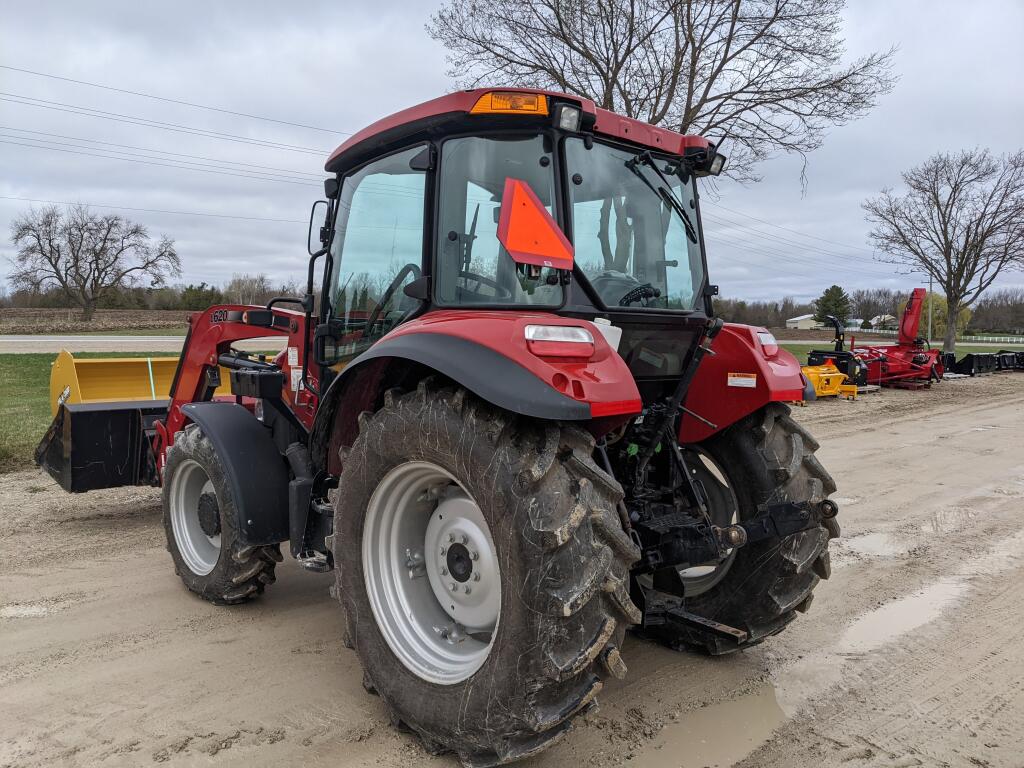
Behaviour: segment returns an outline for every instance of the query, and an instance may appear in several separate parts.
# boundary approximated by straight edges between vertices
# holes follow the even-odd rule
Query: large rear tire
[[[237,511],[222,461],[211,443],[195,423],[177,433],[168,453],[163,475],[163,520],[168,549],[174,561],[175,570],[187,588],[204,599],[219,605],[237,604],[253,599],[275,580],[275,565],[282,557],[278,546],[245,546],[239,540]]]
[[[386,701],[395,724],[414,730],[432,752],[453,751],[467,764],[492,765],[518,759],[542,750],[567,731],[574,717],[590,708],[606,677],[626,674],[619,650],[625,629],[641,617],[628,595],[628,572],[640,553],[622,530],[615,508],[622,488],[592,461],[593,439],[577,427],[525,420],[491,407],[455,387],[434,385],[428,379],[411,392],[389,391],[379,412],[361,415],[359,436],[344,458],[336,501],[333,551],[337,568],[337,592],[347,618],[349,641],[363,662],[365,686]],[[494,610],[471,611],[499,594]],[[487,591],[474,605],[466,586]],[[458,598],[448,599],[443,592],[452,587]]]
[[[749,646],[783,630],[799,613],[809,609],[817,583],[831,574],[828,541],[841,533],[836,518],[820,519],[817,527],[781,538],[773,536],[735,550],[727,569],[712,588],[682,600],[686,611],[747,631],[749,640],[743,645],[701,629],[674,624],[650,629],[647,635],[674,647],[697,646],[717,655]],[[790,501],[818,504],[836,490],[835,482],[814,455],[820,444],[791,417],[788,406],[772,403],[701,445],[725,474],[729,490],[738,503],[740,519],[746,520],[756,516],[760,505]]]

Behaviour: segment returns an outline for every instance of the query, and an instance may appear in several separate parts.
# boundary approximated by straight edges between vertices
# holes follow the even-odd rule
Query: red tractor
[[[750,646],[781,630],[810,605],[817,582],[830,575],[828,540],[838,534],[833,480],[814,456],[818,443],[791,418],[785,402],[811,396],[797,361],[765,330],[715,320],[699,209],[698,178],[721,172],[725,159],[714,144],[604,111],[585,99],[547,91],[485,88],[446,95],[379,121],[346,141],[327,160],[326,200],[312,207],[307,293],[257,306],[216,306],[194,316],[167,398],[96,403],[63,401],[36,457],[69,491],[128,484],[162,484],[165,533],[175,569],[189,590],[218,605],[253,600],[273,583],[282,543],[308,570],[336,569],[336,594],[347,619],[345,643],[360,655],[367,687],[433,751],[454,751],[466,764],[495,765],[533,754],[563,735],[577,716],[592,709],[605,679],[627,674],[621,650],[626,629],[677,648],[696,647],[717,655]],[[279,336],[285,349],[271,360],[232,349],[240,339]]]

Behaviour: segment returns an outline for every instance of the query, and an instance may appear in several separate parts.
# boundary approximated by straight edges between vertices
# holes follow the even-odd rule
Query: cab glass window
[[[332,277],[329,284],[331,316],[337,335],[333,349],[325,350],[328,360],[345,361],[360,353],[399,324],[418,306],[419,302],[405,295],[402,288],[421,275],[425,196],[425,172],[410,168],[410,161],[425,150],[420,146],[379,159],[345,178],[341,189],[332,250]]]
[[[508,177],[527,182],[550,214],[554,215],[555,185],[552,157],[542,136],[528,138],[492,138],[472,137],[447,140],[441,148],[439,216],[435,297],[440,305],[520,305],[561,306],[563,289],[555,269],[541,269],[539,277],[527,277],[501,245],[496,235],[505,182]]]
[[[693,180],[687,173],[678,174],[671,161],[595,142],[589,151],[581,139],[567,139],[565,148],[571,200],[575,262],[608,308],[694,310],[704,278],[704,272]],[[668,196],[674,197],[681,210],[676,210]]]

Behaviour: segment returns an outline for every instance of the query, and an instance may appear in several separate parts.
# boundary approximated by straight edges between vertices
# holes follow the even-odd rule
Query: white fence
[[[1024,344],[1024,336],[987,336],[961,336],[957,338],[957,342],[974,342],[998,344]],[[895,337],[899,335],[897,330],[868,329],[860,329],[846,328],[844,330],[847,335],[870,334]]]

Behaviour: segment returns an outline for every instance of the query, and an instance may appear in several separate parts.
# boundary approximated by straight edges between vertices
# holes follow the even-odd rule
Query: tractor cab
[[[337,176],[328,182],[332,197],[322,231],[328,258],[321,316],[322,362],[329,370],[342,366],[409,319],[436,310],[538,311],[566,317],[603,318],[622,331],[621,352],[637,378],[670,381],[676,378],[711,310],[696,185],[697,177],[721,171],[725,160],[704,138],[682,136],[598,109],[590,101],[552,92],[471,90],[449,95],[394,115],[353,136],[332,155],[325,168]]]

